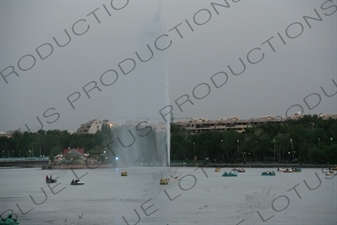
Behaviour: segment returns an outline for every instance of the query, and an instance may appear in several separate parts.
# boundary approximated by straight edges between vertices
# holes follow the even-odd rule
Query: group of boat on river
[[[49,178],[48,174],[45,179],[46,183],[57,183],[57,179],[53,179],[51,174]],[[73,179],[70,184],[73,185],[84,185],[84,182],[78,179]]]
[[[2,218],[0,214],[0,225],[19,225],[19,223],[17,219],[18,218],[13,218],[12,214],[8,214],[7,218]]]
[[[225,172],[221,175],[224,177],[237,177],[238,175],[238,173],[242,173],[246,171],[245,170],[244,168],[234,168],[229,172]],[[292,168],[277,168],[277,172],[290,173],[298,173],[302,171],[303,170],[299,167],[296,167]],[[333,176],[337,175],[337,167],[333,167],[329,168],[328,172],[325,173],[326,176]],[[273,171],[265,171],[260,174],[263,176],[274,176],[277,174]],[[222,170],[218,167],[216,167],[215,170],[215,172],[219,172]]]

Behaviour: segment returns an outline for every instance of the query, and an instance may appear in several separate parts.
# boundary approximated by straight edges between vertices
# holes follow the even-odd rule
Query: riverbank
[[[176,164],[178,163],[173,163],[172,162],[171,167],[206,167],[233,168],[292,168],[296,167],[307,168],[328,168],[336,166],[337,165],[323,164],[311,164],[291,163],[206,163],[200,164],[188,163]]]
[[[247,163],[221,163],[199,162],[196,163],[192,162],[172,162],[169,167],[202,167],[213,168],[217,167],[222,168],[292,168],[296,167],[307,168],[325,168],[336,167],[337,165],[331,164],[312,164],[290,163],[265,163],[261,162]],[[111,168],[127,168],[133,166],[118,165],[117,167],[113,164],[87,164],[83,164],[77,164],[69,165],[71,164],[52,165],[52,169],[82,169]],[[41,168],[42,166],[41,164],[37,164],[33,163],[29,165],[3,165],[2,166],[0,162],[0,169],[11,168]],[[136,167],[158,167],[158,165],[133,165]]]
[[[247,164],[241,163],[235,163],[231,164],[221,163],[201,163],[203,164],[197,163],[198,164],[190,163],[172,163],[171,162],[170,167],[198,167],[217,168],[215,167],[224,168],[293,168],[297,167],[304,168],[328,168],[337,166],[337,165],[323,164],[310,164],[290,163],[245,163]],[[98,165],[100,164],[93,165],[79,164],[77,165],[61,165],[53,166],[52,170],[53,169],[85,169],[90,168],[88,169],[105,168],[124,168],[133,167],[131,166],[121,166],[117,167],[111,164],[104,164]],[[157,167],[159,166],[141,165],[134,165],[137,167]]]

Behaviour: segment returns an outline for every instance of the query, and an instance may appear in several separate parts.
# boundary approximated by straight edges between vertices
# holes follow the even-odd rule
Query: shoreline
[[[242,163],[231,164],[207,163],[200,164],[188,163],[171,163],[170,167],[193,167],[216,168],[294,168],[298,167],[303,168],[326,168],[337,167],[333,164],[311,164],[289,163],[250,163],[246,164]],[[42,169],[40,165],[31,167],[9,166],[0,167],[0,169],[21,168],[39,168],[42,170],[46,170],[69,169],[87,169],[108,168],[121,168],[144,167],[160,167],[158,166],[146,166],[142,165],[130,166],[125,166],[117,167],[110,164],[93,165],[89,167],[85,164],[72,165],[68,165],[56,165],[49,169]]]

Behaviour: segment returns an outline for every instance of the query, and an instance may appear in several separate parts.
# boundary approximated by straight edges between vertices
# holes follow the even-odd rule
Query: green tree
[[[50,151],[49,158],[51,161],[54,161],[54,157],[59,154],[62,154],[62,150],[64,150],[59,146],[56,146],[52,147]]]

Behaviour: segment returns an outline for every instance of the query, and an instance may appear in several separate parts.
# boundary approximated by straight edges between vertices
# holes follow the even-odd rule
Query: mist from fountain
[[[167,53],[164,51],[159,52],[152,49],[154,55],[151,58],[151,52],[148,46],[161,35],[165,33],[165,28],[164,24],[161,20],[162,6],[160,0],[156,13],[145,21],[143,27],[139,30],[135,45],[136,51],[141,58],[148,61],[137,64],[137,68],[133,74],[132,80],[128,83],[129,87],[129,95],[122,96],[126,105],[118,107],[126,107],[125,112],[125,121],[113,131],[114,141],[111,146],[118,158],[117,166],[133,166],[137,165],[150,166],[170,166],[170,121],[166,122],[159,116],[159,109],[164,105],[169,104],[168,86]],[[167,40],[163,39],[157,42],[162,46],[167,45]]]

